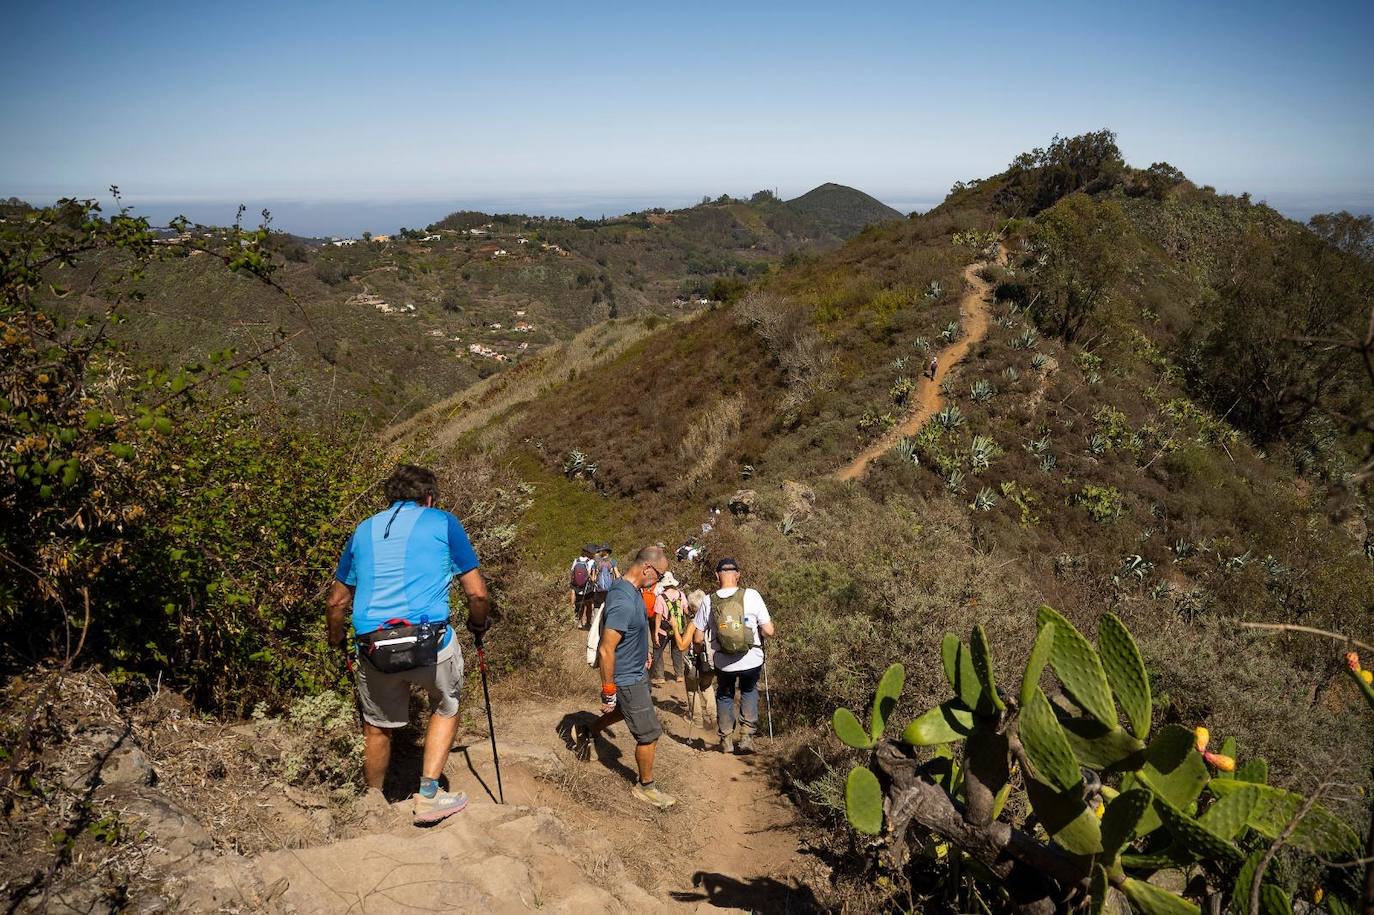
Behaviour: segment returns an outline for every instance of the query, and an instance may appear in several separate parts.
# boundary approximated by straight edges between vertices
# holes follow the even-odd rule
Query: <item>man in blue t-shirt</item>
[[[652,702],[648,673],[650,658],[650,623],[641,590],[654,586],[668,570],[668,562],[664,549],[657,547],[647,547],[639,551],[629,569],[611,584],[604,606],[604,628],[598,649],[598,659],[602,682],[601,695],[601,718],[590,727],[574,726],[574,744],[578,759],[589,759],[593,740],[613,723],[623,720],[636,742],[635,754],[639,780],[631,792],[636,799],[663,809],[673,806],[675,799],[654,786],[653,769],[656,744],[663,731]]]
[[[410,686],[419,685],[430,695],[431,713],[425,740],[420,785],[415,797],[414,822],[434,823],[465,808],[466,794],[440,791],[438,787],[458,725],[459,700],[463,676],[462,655],[449,622],[449,588],[457,576],[468,606],[467,629],[479,636],[489,625],[490,600],[475,552],[461,523],[451,514],[433,507],[437,497],[437,480],[430,470],[412,465],[400,465],[383,485],[390,507],[360,523],[344,547],[328,597],[328,639],[343,650],[352,658],[365,739],[364,776],[368,788],[380,793],[390,758],[392,732],[409,724]],[[358,649],[358,643],[384,645],[405,641],[381,634],[373,640],[367,636],[405,624],[441,630],[435,662],[391,672],[382,671]],[[350,608],[355,641],[351,644],[344,635]]]

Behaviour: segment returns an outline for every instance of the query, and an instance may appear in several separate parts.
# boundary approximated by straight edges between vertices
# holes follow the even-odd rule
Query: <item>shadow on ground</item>
[[[812,890],[798,883],[786,882],[769,877],[760,877],[742,880],[716,873],[698,871],[692,876],[693,891],[675,891],[670,894],[673,899],[682,902],[705,902],[716,907],[760,912],[805,913],[819,912],[823,910]]]

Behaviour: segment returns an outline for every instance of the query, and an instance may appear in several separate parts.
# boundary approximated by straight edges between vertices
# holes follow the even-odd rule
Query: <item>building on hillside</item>
[[[493,258],[496,258],[509,256],[509,252],[504,249],[498,249],[492,254]]]
[[[467,230],[467,234],[474,236],[482,236],[487,234],[485,230],[476,228],[471,228]]]
[[[330,244],[334,246],[339,246],[339,247],[356,245],[357,239],[351,238],[332,239]]]
[[[375,235],[371,238],[374,243],[385,243],[391,241],[391,235],[382,234],[380,235]]]
[[[524,310],[516,310],[513,314],[517,317],[524,317],[528,313]]]
[[[522,333],[528,333],[536,330],[535,325],[522,320],[523,321],[517,321],[513,326],[514,331]]]
[[[501,323],[491,323],[489,326],[490,329],[495,330],[501,330],[503,326]]]
[[[442,236],[438,234],[430,234],[422,237],[421,242],[427,242],[440,241],[442,240]]]

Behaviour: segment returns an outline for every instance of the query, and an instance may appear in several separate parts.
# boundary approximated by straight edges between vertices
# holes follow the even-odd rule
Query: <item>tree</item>
[[[1365,259],[1374,259],[1374,216],[1367,214],[1357,217],[1347,211],[1313,215],[1307,226],[1318,236],[1339,250],[1351,255]]]
[[[1052,206],[1061,199],[1079,190],[1093,193],[1112,186],[1120,181],[1125,169],[1124,160],[1112,131],[1105,129],[1070,138],[1054,137],[1048,148],[1036,148],[1017,157],[1008,168],[1006,185],[996,194],[995,202],[1013,215],[1033,215]]]
[[[1030,275],[1034,294],[1031,305],[1037,323],[1069,342],[1074,342],[1122,274],[1125,261],[1120,247],[1129,225],[1119,205],[1111,201],[1097,203],[1085,194],[1073,194],[1039,216],[1031,230],[1030,245],[1035,262]]]

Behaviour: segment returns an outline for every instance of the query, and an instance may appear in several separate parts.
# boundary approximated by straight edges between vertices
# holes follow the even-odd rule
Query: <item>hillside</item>
[[[813,220],[831,233],[843,238],[851,237],[867,226],[903,219],[903,214],[867,194],[850,187],[828,182],[800,196],[787,201],[788,207]]]
[[[124,303],[128,319],[112,331],[156,361],[191,362],[208,350],[232,346],[247,354],[296,333],[273,365],[274,384],[254,386],[253,394],[301,417],[331,418],[360,413],[382,423],[410,414],[604,320],[650,313],[664,316],[688,313],[710,300],[733,294],[748,278],[760,276],[790,254],[819,252],[840,244],[871,220],[889,216],[859,191],[828,184],[786,205],[765,191],[746,202],[726,197],[679,211],[654,211],[595,221],[456,212],[424,232],[410,231],[389,238],[315,241],[274,234],[269,242],[281,268],[275,278],[286,294],[224,274],[212,261],[194,255],[153,265],[142,279],[140,296]],[[165,241],[216,236],[220,230],[192,227],[182,234],[164,233]],[[91,301],[68,306],[88,313],[101,305]],[[79,279],[88,280],[100,265],[90,261]]]
[[[18,903],[55,891],[198,906],[346,909],[378,888],[356,869],[335,875],[343,902],[312,889],[329,862],[404,854],[425,881],[449,879],[443,856],[471,851],[491,867],[465,866],[451,897],[420,889],[409,901],[487,905],[528,884],[534,907],[673,908],[700,904],[805,911],[1002,911],[1011,895],[960,826],[882,836],[896,808],[878,803],[869,839],[852,816],[850,767],[892,765],[966,812],[985,802],[989,829],[1011,830],[1061,864],[1080,820],[1101,845],[1120,809],[1165,831],[1124,841],[1123,874],[1167,869],[1173,891],[1219,903],[1244,863],[1274,851],[1268,885],[1341,915],[1358,895],[1350,852],[1368,827],[1374,745],[1357,671],[1341,655],[1374,620],[1374,389],[1359,345],[1374,297],[1373,225],[1339,213],[1297,225],[1266,206],[1197,186],[1166,163],[1133,169],[1104,130],[1022,154],[1001,174],[962,183],[933,211],[840,237],[771,194],[580,224],[458,213],[419,238],[331,247],[267,270],[252,239],[231,239],[246,263],[231,274],[209,254],[165,257],[141,226],[49,212],[44,232],[0,227],[13,268],[6,273],[3,495],[0,558],[28,574],[4,579],[7,775],[21,774],[1,849]],[[319,635],[319,591],[354,523],[376,509],[378,484],[399,457],[436,467],[441,502],[461,517],[491,583],[498,619],[486,645],[511,810],[492,807],[483,706],[466,703],[462,747],[445,774],[475,799],[472,821],[421,833],[359,797],[356,724],[336,655]],[[688,718],[680,681],[653,687],[665,730],[659,774],[680,805],[652,813],[628,798],[630,740],[621,728],[584,764],[572,759],[569,725],[595,715],[596,681],[568,612],[567,563],[586,541],[609,542],[622,560],[640,544],[701,539],[705,554],[672,570],[689,588],[710,586],[714,561],[730,555],[765,597],[779,631],[766,647],[768,739],[753,756],[702,755],[712,736]],[[107,233],[95,262],[73,258],[87,309],[121,291],[112,263],[143,269],[154,294],[129,302],[133,335],[181,354],[233,333],[250,345],[277,324],[317,330],[255,381],[271,405],[238,399],[236,371],[151,372],[32,304],[52,302],[24,258],[89,244],[71,225]],[[461,338],[511,343],[488,323],[522,309],[543,335],[501,373],[435,373]],[[378,435],[294,422],[278,402],[314,418],[369,385],[397,419]],[[620,278],[644,301],[711,277],[706,304],[620,315]],[[889,740],[870,753],[866,710],[891,664],[903,664],[904,687],[884,706]],[[972,796],[989,757],[1010,793]],[[1234,774],[1195,748],[1196,726],[1208,727]],[[859,709],[860,738],[836,736],[839,708]],[[917,720],[937,731],[929,743],[890,741]],[[409,729],[397,766],[413,776],[419,730]],[[1229,835],[1201,833],[1245,803]],[[1043,733],[1062,735],[1048,756],[1026,748]],[[503,853],[486,827],[530,844]],[[1320,815],[1278,789],[1320,796]],[[275,281],[320,297],[276,298]],[[483,253],[524,237],[529,253]],[[1051,799],[1033,793],[1049,772],[1059,781]],[[828,190],[832,216],[856,198]],[[481,294],[444,306],[457,285]],[[950,653],[947,632],[973,646]]]
[[[983,624],[1003,665],[1024,664],[1036,605],[1048,602],[1089,633],[1108,608],[1134,631],[1156,680],[1161,720],[1207,724],[1269,759],[1278,782],[1308,788],[1325,772],[1365,773],[1372,759],[1360,703],[1342,675],[1339,653],[1323,642],[1238,629],[1238,621],[1295,623],[1343,632],[1374,617],[1369,482],[1354,473],[1369,453],[1370,436],[1341,417],[1366,415],[1374,401],[1356,357],[1284,342],[1363,326],[1374,269],[1264,206],[1196,187],[1165,166],[1135,171],[1117,160],[1091,175],[1054,174],[1062,149],[961,188],[932,213],[869,231],[841,248],[761,278],[743,298],[643,344],[501,419],[502,435],[485,439],[488,457],[512,461],[535,487],[531,554],[554,563],[557,545],[613,534],[616,544],[693,535],[707,507],[735,502],[735,515],[710,535],[707,557],[736,556],[786,623],[774,652],[775,713],[808,735],[839,705],[861,706],[889,662],[907,665],[906,715],[940,701],[939,633]],[[923,362],[965,335],[958,304],[970,264],[987,290],[992,323],[957,366],[942,365],[941,410],[892,445],[854,484],[833,475],[894,428],[917,401]],[[803,806],[812,805],[827,771],[808,750],[789,760],[787,780]],[[596,465],[594,482],[563,479],[573,453]],[[1257,376],[1287,387],[1284,393],[1248,385]],[[704,566],[682,571],[693,582],[710,580]],[[991,259],[1000,239],[1007,265]],[[826,766],[844,757],[832,744]]]

